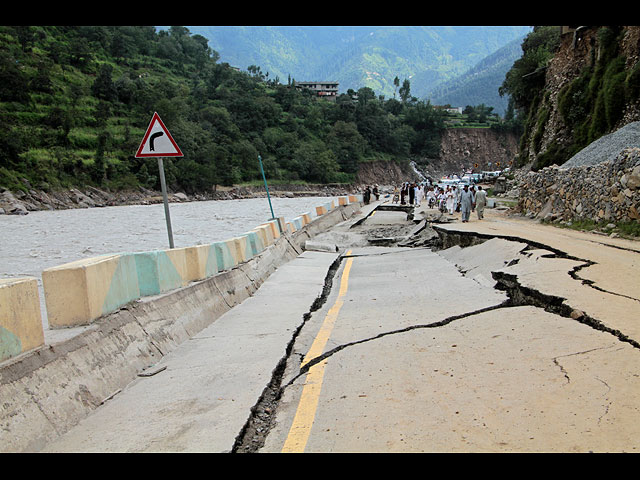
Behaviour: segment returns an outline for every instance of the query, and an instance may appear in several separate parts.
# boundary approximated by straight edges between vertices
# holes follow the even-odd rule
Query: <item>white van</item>
[[[455,187],[460,181],[460,179],[441,179],[437,184],[438,187],[445,188],[448,186],[452,186]]]

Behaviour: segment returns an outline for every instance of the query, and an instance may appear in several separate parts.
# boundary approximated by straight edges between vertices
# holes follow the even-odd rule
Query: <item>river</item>
[[[43,325],[47,326],[41,273],[44,269],[81,259],[107,254],[168,249],[169,243],[163,203],[150,205],[141,205],[31,212],[27,215],[0,215],[0,278],[12,278],[29,276],[37,278],[43,315]],[[170,214],[175,248],[211,243],[228,239],[251,230],[272,218],[268,198],[170,203]],[[312,218],[316,217],[315,207],[334,200],[337,206],[337,197],[310,197],[280,198],[271,198],[274,215],[288,221],[308,212]]]

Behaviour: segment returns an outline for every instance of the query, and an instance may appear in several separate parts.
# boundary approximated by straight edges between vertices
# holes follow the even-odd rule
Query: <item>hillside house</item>
[[[337,97],[339,84],[338,82],[328,82],[296,82],[296,87],[300,89],[304,88],[310,90],[320,97],[328,100],[335,101],[336,97]]]

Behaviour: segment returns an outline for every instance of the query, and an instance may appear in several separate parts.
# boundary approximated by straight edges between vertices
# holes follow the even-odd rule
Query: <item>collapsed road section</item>
[[[607,324],[610,318],[600,320],[568,303],[559,286],[580,296],[606,294],[575,274],[594,262],[568,255],[555,248],[522,238],[506,239],[466,232],[452,234],[436,227],[437,242],[429,226],[405,238],[412,225],[390,226],[389,218],[382,219],[377,211],[358,225],[359,240],[352,230],[338,228],[323,237],[326,242],[336,241],[351,251],[340,258],[343,265],[350,260],[347,293],[341,299],[336,289],[343,289],[346,266],[338,270],[331,293],[324,298],[324,307],[311,312],[289,355],[289,361],[278,370],[278,376],[239,438],[233,451],[291,452],[490,451],[635,451],[640,431],[633,423],[640,384],[635,370],[640,364],[637,339],[633,328],[625,333]],[[427,237],[435,252],[425,248],[371,247],[383,228],[389,243],[418,244]],[[610,292],[605,300],[612,309],[616,300],[637,302]],[[325,336],[323,351],[308,359],[321,335]],[[452,238],[469,247],[452,245]],[[547,294],[545,286],[554,289],[556,295]]]

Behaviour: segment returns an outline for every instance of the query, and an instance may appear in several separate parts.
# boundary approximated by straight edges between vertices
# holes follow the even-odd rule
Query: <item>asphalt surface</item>
[[[564,230],[488,209],[483,220],[462,224],[457,220],[432,226],[450,234],[482,237],[483,243],[463,248],[456,246],[436,251],[427,247],[372,246],[365,240],[372,230],[379,236],[415,231],[415,224],[401,214],[376,211],[377,202],[364,207],[360,216],[337,226],[317,241],[336,245],[340,251],[308,251],[280,268],[248,299],[161,360],[152,376],[138,379],[45,449],[52,452],[637,452],[640,441],[640,349],[640,283],[638,242]]]

